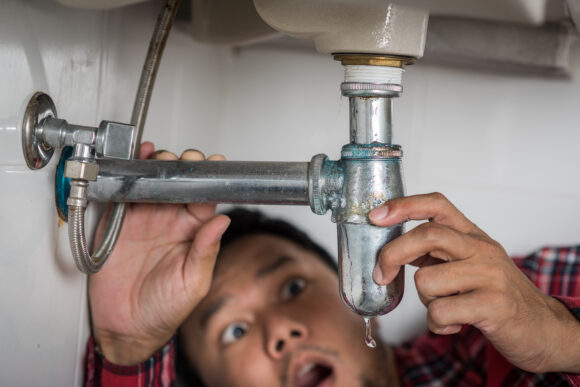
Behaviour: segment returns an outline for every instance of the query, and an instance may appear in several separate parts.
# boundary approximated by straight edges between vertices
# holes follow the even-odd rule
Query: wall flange
[[[23,153],[26,163],[29,168],[34,170],[43,168],[50,160],[54,152],[54,148],[40,140],[42,138],[36,134],[41,130],[41,124],[43,120],[49,117],[57,118],[57,114],[55,106],[50,96],[42,92],[35,92],[31,98],[26,108],[22,123],[22,145]]]

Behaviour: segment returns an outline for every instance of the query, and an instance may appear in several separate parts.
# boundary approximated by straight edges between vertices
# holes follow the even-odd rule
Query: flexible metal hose
[[[136,129],[136,143],[132,153],[134,159],[139,153],[141,140],[153,88],[161,59],[175,16],[181,0],[167,0],[159,14],[143,68],[133,110],[131,123]],[[89,252],[84,231],[84,207],[69,206],[69,239],[74,260],[79,270],[87,274],[94,274],[100,270],[112,252],[121,230],[126,210],[125,203],[116,203],[113,208],[102,240],[92,257]]]
[[[85,208],[77,206],[69,206],[68,225],[69,238],[71,242],[71,249],[76,267],[85,274],[93,274],[99,271],[102,266],[102,264],[97,256],[90,257],[89,251],[85,236]]]

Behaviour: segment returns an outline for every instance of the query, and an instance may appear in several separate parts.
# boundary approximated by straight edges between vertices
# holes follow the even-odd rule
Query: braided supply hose
[[[164,49],[181,0],[167,0],[163,6],[159,14],[142,71],[132,114],[131,124],[135,126],[136,132],[136,143],[133,149],[132,159],[138,156],[143,131],[154,84]],[[116,203],[114,205],[101,242],[91,257],[85,235],[85,208],[81,206],[69,205],[69,240],[74,261],[78,269],[85,274],[93,274],[99,271],[105,263],[113,250],[121,230],[126,211],[125,203]]]

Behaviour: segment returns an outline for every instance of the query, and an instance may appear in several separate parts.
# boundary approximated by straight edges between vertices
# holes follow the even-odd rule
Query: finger
[[[200,299],[206,295],[210,288],[212,275],[215,262],[219,249],[220,240],[230,223],[230,219],[224,215],[218,215],[207,222],[199,229],[192,243],[183,268],[184,282],[192,303],[197,303]]]
[[[424,305],[428,307],[431,301],[437,298],[466,293],[484,287],[491,279],[485,274],[488,272],[486,267],[478,263],[474,263],[470,260],[464,261],[449,262],[442,264],[431,266],[421,268],[415,272],[414,278],[419,297]]]
[[[411,196],[393,199],[369,213],[369,218],[375,225],[389,227],[408,220],[429,220],[433,222],[453,228],[464,233],[474,233],[480,235],[487,235],[468,219],[444,196],[439,193],[426,194]]]
[[[203,153],[197,150],[193,149],[188,149],[183,152],[180,158],[181,159],[187,161],[201,161],[205,160],[205,157]]]
[[[430,314],[427,314],[426,320],[427,324],[427,328],[432,332],[436,334],[443,335],[455,334],[461,332],[462,325],[456,324],[458,325],[440,325],[434,322]]]
[[[380,285],[384,285],[390,283],[395,277],[402,265],[417,262],[418,259],[427,256],[445,261],[449,261],[465,259],[471,257],[475,252],[473,237],[467,235],[459,232],[451,228],[434,223],[424,223],[403,235],[395,239],[383,247],[380,253],[377,264],[374,271],[374,276],[375,282]]]
[[[154,152],[154,144],[151,142],[145,142],[140,145],[139,159],[148,159]]]
[[[220,154],[214,154],[210,156],[207,159],[211,161],[225,161],[226,159],[226,157],[224,155]]]
[[[480,322],[491,317],[496,314],[503,305],[497,305],[494,301],[495,296],[491,292],[476,291],[468,293],[447,297],[437,298],[430,303],[428,308],[427,321],[428,328],[433,332],[439,334],[447,334],[454,333],[452,328],[466,324],[477,326]]]
[[[155,152],[149,157],[152,158],[150,159],[171,161],[178,160],[178,156],[173,153],[165,150],[159,150]]]

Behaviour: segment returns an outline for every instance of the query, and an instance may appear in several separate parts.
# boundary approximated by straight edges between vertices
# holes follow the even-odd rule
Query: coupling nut
[[[71,181],[70,194],[67,200],[67,205],[77,207],[87,207],[88,203],[86,197],[86,193],[88,185],[88,181],[79,179],[72,179]]]
[[[309,195],[310,207],[315,214],[324,215],[329,209],[333,211],[342,204],[342,194],[345,176],[341,161],[334,161],[328,160],[327,156],[323,154],[318,154],[311,159],[308,173],[309,185]]]
[[[318,215],[323,215],[327,212],[327,208],[325,202],[322,190],[324,183],[324,175],[322,170],[327,158],[327,156],[323,154],[318,154],[313,157],[310,163],[308,175],[309,177],[309,198],[310,206],[313,212]]]
[[[99,167],[97,163],[82,160],[74,159],[70,159],[66,161],[64,174],[67,178],[83,180],[88,181],[96,181],[97,179]]]

